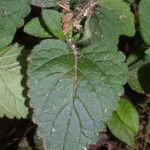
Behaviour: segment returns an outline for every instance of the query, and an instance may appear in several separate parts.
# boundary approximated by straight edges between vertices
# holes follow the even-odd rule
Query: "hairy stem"
[[[77,6],[74,12],[74,21],[80,23],[85,16],[89,16],[91,12],[94,8],[96,5],[98,0],[86,0],[86,1],[82,3]]]
[[[72,48],[74,56],[74,64],[75,62],[74,67],[74,88],[76,88],[78,79],[77,73],[78,63],[78,49],[75,44],[72,40],[68,40],[68,45]]]

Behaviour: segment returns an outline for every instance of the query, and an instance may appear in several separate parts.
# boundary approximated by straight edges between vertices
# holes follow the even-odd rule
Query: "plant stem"
[[[93,12],[93,10],[96,5],[98,0],[86,0],[85,2],[78,5],[74,11],[74,15],[73,20],[74,27],[79,28],[77,27],[81,25],[80,24],[84,17],[91,17],[91,16]]]
[[[76,89],[78,78],[77,74],[77,70],[78,66],[77,67],[78,63],[78,49],[74,42],[71,40],[69,40],[67,41],[69,46],[70,46],[73,51],[74,57],[74,81],[73,85],[74,83],[74,88]]]

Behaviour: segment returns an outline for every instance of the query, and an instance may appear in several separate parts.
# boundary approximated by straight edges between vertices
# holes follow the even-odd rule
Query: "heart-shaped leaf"
[[[129,75],[128,82],[131,88],[136,91],[140,93],[150,93],[150,77],[149,79],[150,75],[150,56],[146,54],[145,54],[143,50],[138,50],[133,53],[131,53],[127,60],[127,62],[129,70]]]
[[[126,83],[126,66],[124,62],[125,58],[124,55],[112,46],[108,47],[112,44],[97,44],[78,50],[78,59],[71,48],[63,42],[58,40],[44,40],[33,49],[28,72],[29,77],[28,84],[30,89],[29,94],[31,98],[32,107],[34,108],[34,119],[38,125],[38,131],[40,132],[44,142],[45,149],[62,150],[83,150],[83,147],[88,147],[89,142],[90,143],[96,142],[97,132],[104,130],[106,122],[110,117],[112,111],[116,108],[117,100],[123,91],[122,85]],[[78,60],[76,65],[76,59]]]

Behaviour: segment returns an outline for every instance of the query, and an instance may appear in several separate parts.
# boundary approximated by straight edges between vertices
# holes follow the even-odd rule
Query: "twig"
[[[74,84],[73,82],[74,86],[75,90],[76,89],[78,78],[77,74],[77,70],[78,66],[77,67],[78,63],[78,49],[74,42],[71,40],[69,40],[67,41],[69,46],[70,46],[73,51],[74,57],[74,64],[75,62],[74,67],[74,71],[75,69],[74,74]]]
[[[66,0],[61,0],[57,3],[62,9],[63,7],[63,11],[65,14],[66,15],[62,17],[62,29],[64,33],[68,33],[69,31],[75,27],[75,28],[80,30],[82,26],[81,25],[81,21],[82,21],[84,17],[91,17],[93,12],[93,10],[96,5],[98,0],[87,0],[84,2],[80,4],[76,7],[74,11],[71,11],[70,8],[70,0],[67,0],[67,3]],[[73,83],[74,85],[74,89],[76,89],[78,80],[77,72],[78,64],[78,49],[76,45],[72,40],[73,39],[67,39],[67,42],[69,46],[70,46],[73,51],[74,57],[74,79]]]
[[[65,1],[67,0],[61,0],[57,2],[58,6],[61,6],[59,7],[63,8],[63,12],[65,13],[65,16],[62,17],[62,29],[64,33],[66,33],[70,31],[70,29],[74,28],[74,27],[79,30],[81,30],[82,27],[81,22],[82,21],[84,17],[91,17],[93,13],[93,10],[96,5],[98,0],[87,0],[84,2],[78,5],[77,6],[74,11],[70,10],[70,2],[69,0]]]
[[[78,5],[75,10],[74,13],[73,22],[74,28],[75,26],[78,30],[78,26],[80,29],[80,24],[84,17],[91,17],[92,13],[93,15],[93,10],[97,3],[97,0],[89,0],[83,3]]]

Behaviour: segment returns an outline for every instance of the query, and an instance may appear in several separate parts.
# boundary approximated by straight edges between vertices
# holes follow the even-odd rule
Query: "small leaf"
[[[130,101],[126,99],[122,98],[119,102],[119,106],[117,110],[114,112],[113,113],[112,117],[108,123],[108,126],[111,131],[114,135],[115,136],[122,141],[126,143],[130,146],[133,147],[134,145],[134,138],[137,133],[139,129],[139,119],[138,114],[136,110]]]
[[[149,18],[150,10],[150,4],[149,0],[141,0],[140,2],[139,9],[139,13],[140,21],[139,19],[140,23],[141,33],[143,37],[143,38],[147,44],[150,44],[150,22],[149,20],[150,16]]]
[[[50,37],[50,33],[47,31],[46,30],[44,27],[43,22],[37,17],[35,18],[34,18],[29,22],[27,23],[24,29],[24,33],[25,32],[34,36],[44,38]]]
[[[15,118],[13,117],[21,118],[21,117],[25,118],[27,115],[27,109],[24,103],[25,100],[22,95],[23,88],[21,86],[21,81],[22,77],[20,73],[20,66],[18,61],[17,60],[18,55],[21,53],[21,49],[16,43],[16,45],[9,47],[0,52],[0,58],[0,99],[0,117],[6,116],[9,118]]]
[[[12,41],[17,28],[23,25],[23,18],[29,13],[30,9],[30,0],[0,0],[0,49],[1,49],[5,46],[11,43],[11,41]]]
[[[36,6],[39,7],[45,8],[46,7],[53,7],[57,5],[57,2],[56,4],[57,0],[32,0],[32,3],[31,4]]]
[[[44,40],[32,50],[31,61],[28,72],[29,77],[28,84],[30,89],[29,94],[31,98],[32,107],[34,108],[34,119],[38,125],[38,130],[43,138],[45,149],[62,150],[83,150],[83,147],[88,147],[89,143],[93,143],[96,142],[97,133],[104,130],[106,121],[109,119],[112,112],[117,107],[117,100],[124,90],[122,86],[126,81],[126,73],[127,69],[124,62],[125,56],[110,44],[100,44],[98,43],[82,49],[79,49],[77,67],[76,65],[73,51],[64,42],[57,40]]]
[[[127,62],[129,69],[129,75],[128,82],[131,88],[136,91],[140,93],[149,93],[150,91],[150,77],[149,79],[150,75],[150,56],[145,54],[143,50],[137,50],[137,51],[131,54],[130,55],[127,60]]]
[[[90,19],[88,19],[85,23],[83,36],[81,40],[79,41],[81,42],[85,41],[91,38],[92,37],[92,33],[90,29],[89,28]]]
[[[136,110],[130,101],[127,100],[123,98],[119,101],[119,106],[116,111],[119,116],[120,120],[122,120],[126,126],[127,126],[136,133],[138,132],[139,128],[138,126],[139,122],[138,114]]]
[[[150,48],[149,48],[144,52],[149,55],[150,55]]]
[[[58,13],[60,12],[54,10],[44,9],[42,12],[42,16],[45,23],[50,31],[57,37],[62,40],[63,39],[64,39],[63,33],[61,27],[61,21],[62,13]]]
[[[134,17],[132,13],[131,11],[130,13],[130,6],[126,3],[121,0],[99,0],[98,6],[95,10],[93,15],[90,20],[89,27],[89,31],[90,29],[92,33],[92,37],[90,39],[91,42],[100,41],[104,41],[108,42],[108,41],[116,44],[118,41],[118,37],[121,35],[133,36],[135,32],[134,23]]]

